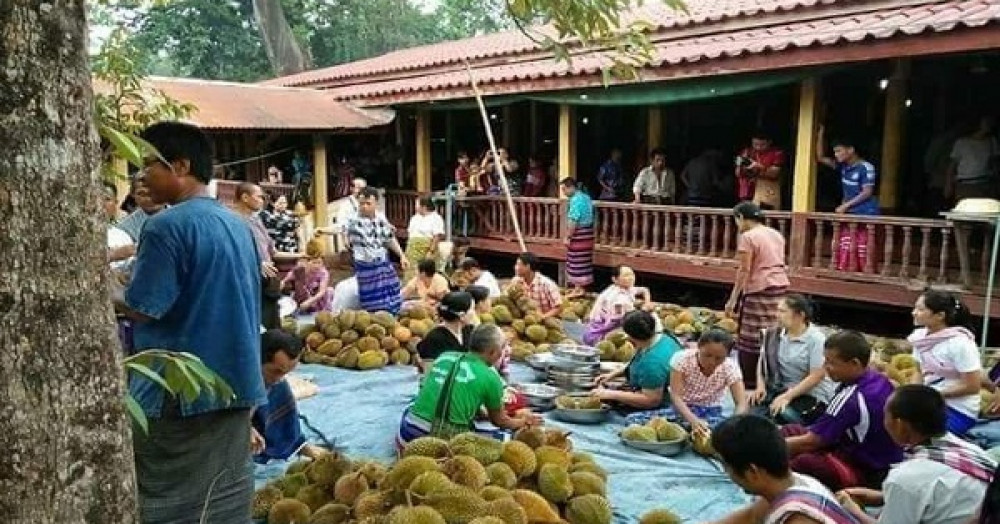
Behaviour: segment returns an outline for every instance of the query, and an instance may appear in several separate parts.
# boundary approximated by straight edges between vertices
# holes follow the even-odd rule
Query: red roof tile
[[[349,102],[338,101],[331,93],[322,90],[259,85],[192,79],[152,77],[146,79],[144,87],[158,89],[168,96],[180,102],[193,104],[196,108],[187,120],[203,128],[210,129],[340,130],[370,129],[390,123],[394,117],[393,111],[360,108]],[[95,81],[94,86],[98,92],[107,90],[99,81]]]
[[[949,31],[958,27],[980,27],[1000,21],[1000,0],[950,0],[950,1],[873,9],[851,15],[840,14],[823,18],[715,32],[668,40],[669,32],[659,34],[654,40],[657,55],[652,68],[661,68],[700,61],[779,52],[794,49],[891,38],[897,36]],[[505,64],[482,64],[474,66],[476,80],[482,85],[573,75],[598,74],[606,59],[592,53],[574,58],[571,71],[564,63],[555,63],[549,55],[540,55]],[[356,99],[389,95],[399,93],[424,92],[466,86],[469,82],[465,67],[453,67],[444,71],[338,86],[335,82],[328,90],[340,99]],[[808,3],[788,0],[766,4],[773,7],[779,3],[791,10],[793,5]],[[718,4],[749,4],[753,2],[730,0]],[[397,53],[417,52],[413,49]],[[733,16],[724,12],[721,16]]]

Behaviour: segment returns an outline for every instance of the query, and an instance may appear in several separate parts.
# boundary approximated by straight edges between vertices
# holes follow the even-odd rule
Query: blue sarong
[[[630,424],[646,425],[652,418],[661,417],[675,423],[679,424],[689,431],[691,430],[690,426],[676,410],[672,406],[659,409],[632,413],[626,416],[626,420]],[[688,405],[689,409],[699,418],[703,420],[712,428],[721,423],[724,419],[721,406],[704,406]]]
[[[390,260],[384,259],[380,261],[370,262],[354,260],[354,265],[358,282],[359,296],[362,309],[372,313],[380,311],[386,311],[394,315],[398,313],[402,305],[401,284],[398,276]]]
[[[397,451],[401,453],[407,443],[418,438],[430,435],[432,427],[431,423],[411,414],[411,405],[406,408],[402,415],[399,428],[395,441]],[[473,423],[467,430],[484,436],[503,441],[508,440],[511,436],[511,432],[495,427],[480,427]]]
[[[296,453],[306,442],[305,438],[301,430],[295,397],[287,381],[283,380],[269,387],[266,404],[258,407],[252,416],[252,426],[265,440],[266,445],[264,451],[252,458],[259,464],[265,464],[273,459],[283,460],[287,459]]]

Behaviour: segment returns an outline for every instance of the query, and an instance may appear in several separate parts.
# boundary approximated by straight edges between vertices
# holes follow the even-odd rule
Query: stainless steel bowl
[[[588,363],[599,362],[600,353],[596,348],[583,345],[557,344],[552,346],[551,351],[553,356],[557,359],[582,363]]]
[[[526,363],[531,367],[537,371],[546,371],[552,362],[552,355],[549,353],[538,353],[530,355],[526,358]]]
[[[559,388],[542,384],[518,384],[513,387],[526,398],[529,406],[532,408],[540,410],[551,410],[554,406],[555,398],[565,393]]]
[[[672,441],[646,442],[640,441],[631,441],[623,438],[622,442],[631,447],[656,454],[663,456],[675,456],[683,452],[687,446],[688,438],[685,434],[683,438]]]
[[[570,410],[557,408],[552,411],[553,417],[564,422],[577,424],[592,425],[604,423],[610,415],[610,406],[604,406],[600,409],[577,409]]]
[[[568,372],[600,372],[600,362],[582,362],[571,360],[565,360],[556,357],[548,361],[547,369]]]

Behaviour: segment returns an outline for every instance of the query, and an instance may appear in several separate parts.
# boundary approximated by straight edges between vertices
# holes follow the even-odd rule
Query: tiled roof
[[[688,14],[677,13],[659,2],[651,2],[631,16],[654,23],[656,29],[652,37],[656,50],[653,68],[660,69],[707,60],[730,58],[950,31],[959,27],[976,28],[1000,22],[1000,0],[757,0],[687,0]],[[481,85],[500,84],[517,81],[597,74],[606,60],[595,54],[583,54],[574,59],[571,70],[563,63],[556,63],[548,53],[540,52],[532,42],[518,32],[508,32],[398,51],[380,57],[276,79],[268,82],[328,88],[338,99],[355,99],[432,91],[466,86],[470,83],[462,61],[469,60]]]
[[[349,102],[338,101],[331,93],[313,89],[295,88],[192,79],[149,77],[144,82],[144,87],[161,90],[166,95],[180,102],[193,104],[196,108],[186,120],[206,129],[231,129],[246,130],[250,129],[299,130],[356,130],[373,128],[390,123],[394,117],[393,111],[360,108]],[[99,81],[94,81],[95,89],[99,92],[107,90]]]

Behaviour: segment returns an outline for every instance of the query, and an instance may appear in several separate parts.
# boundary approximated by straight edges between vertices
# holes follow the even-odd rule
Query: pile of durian
[[[572,443],[564,432],[530,428],[518,432],[512,441],[502,442],[472,433],[463,433],[449,440],[427,437],[416,439],[406,446],[400,459],[390,468],[373,462],[354,462],[341,455],[332,453],[312,462],[299,462],[292,465],[285,475],[256,492],[253,516],[270,524],[523,524],[536,523],[611,524],[612,508],[606,497],[606,473],[588,454],[572,451]],[[643,520],[649,524],[667,524],[681,521],[675,520]],[[659,509],[661,516],[672,517]]]
[[[678,336],[696,336],[712,327],[718,327],[734,334],[738,331],[738,323],[721,311],[715,311],[705,308],[688,308],[675,304],[660,304],[655,307],[655,311],[660,316],[665,332],[670,332]]]
[[[491,313],[480,314],[480,320],[484,323],[500,325],[511,341],[512,358],[517,361],[524,361],[532,354],[548,352],[552,344],[565,343],[576,344],[574,340],[568,339],[563,329],[562,321],[556,318],[543,318],[538,310],[538,304],[518,289],[509,289],[504,295],[494,298]]]
[[[561,307],[560,319],[567,321],[574,322],[587,320],[595,300],[593,296],[587,295],[570,298],[565,296],[570,290],[563,290],[564,298]]]
[[[564,410],[599,410],[603,408],[601,400],[595,397],[587,396],[581,396],[559,395],[554,402],[556,408]]]
[[[660,417],[653,417],[646,425],[633,424],[628,426],[621,431],[621,439],[634,442],[669,442],[686,441],[690,438],[692,449],[697,454],[708,457],[712,457],[716,455],[711,443],[711,433],[698,433],[690,434],[680,425]]]
[[[370,313],[363,311],[345,310],[336,315],[324,311],[316,315],[314,324],[299,327],[293,318],[283,320],[283,328],[304,338],[306,349],[302,356],[302,362],[321,364],[350,369],[368,370],[381,368],[389,364],[406,365],[411,364],[418,342],[435,326],[430,310],[419,305],[406,311],[399,319],[387,312]]]
[[[630,342],[628,337],[620,328],[609,333],[595,346],[599,352],[601,361],[606,362],[630,362],[636,352],[634,345]]]

